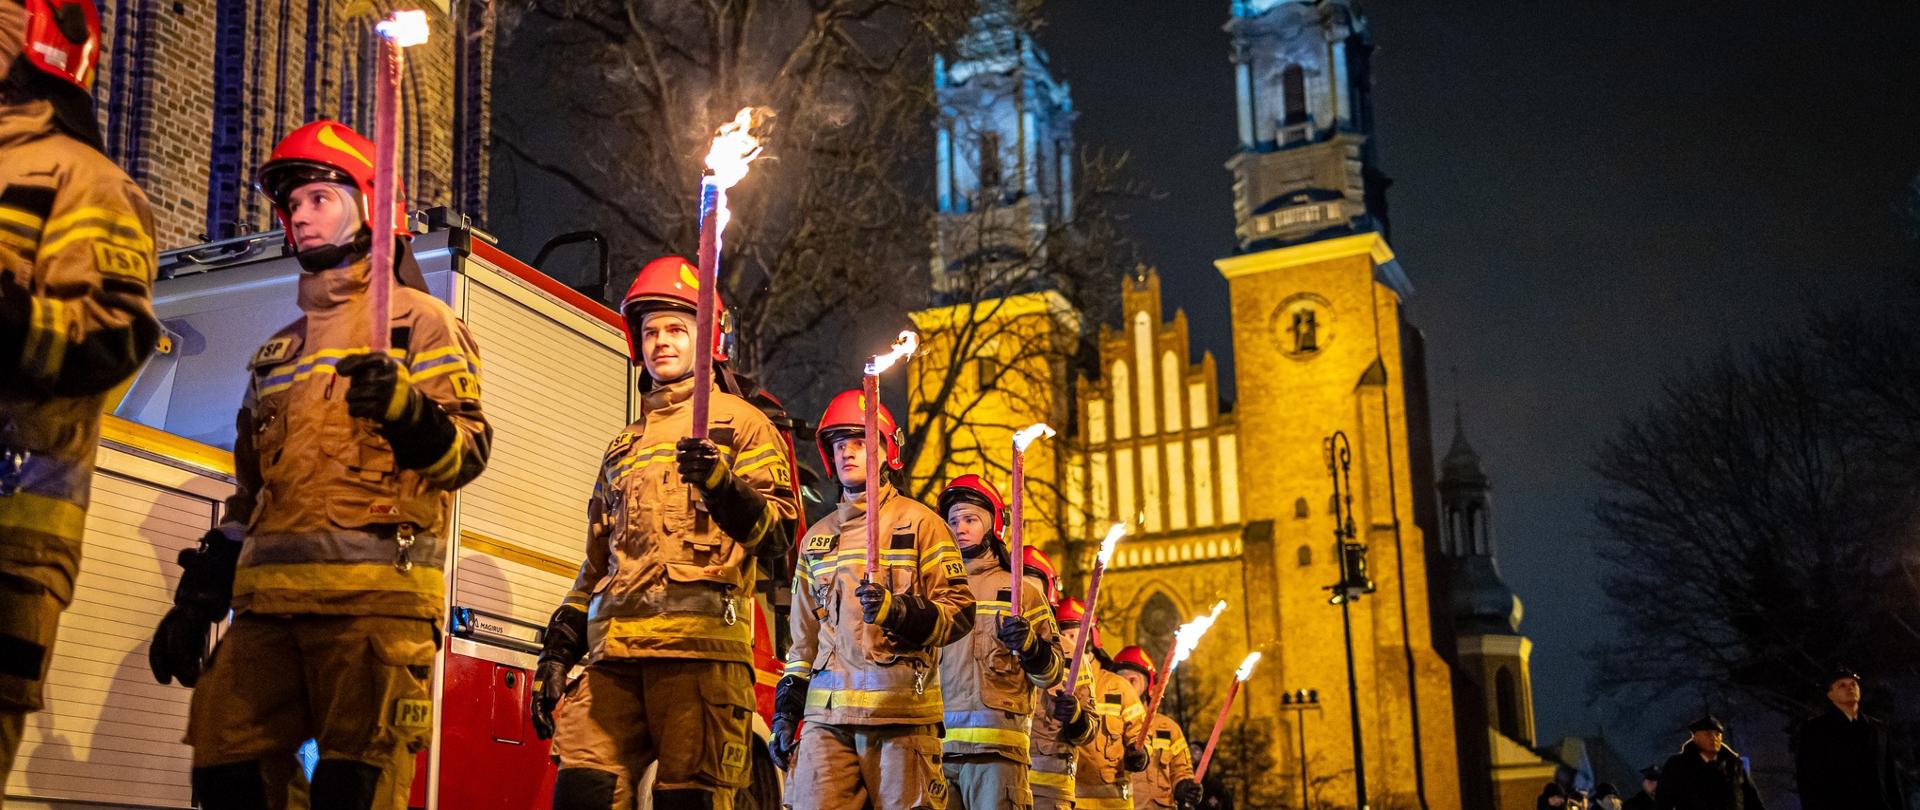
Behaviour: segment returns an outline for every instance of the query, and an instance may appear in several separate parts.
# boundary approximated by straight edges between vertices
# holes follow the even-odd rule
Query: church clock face
[[[1301,292],[1288,297],[1277,306],[1270,317],[1268,326],[1270,338],[1281,353],[1291,359],[1305,361],[1317,356],[1334,338],[1331,304],[1324,298],[1311,292]]]

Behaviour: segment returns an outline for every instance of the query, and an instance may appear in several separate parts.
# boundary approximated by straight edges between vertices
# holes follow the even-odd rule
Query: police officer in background
[[[453,492],[478,477],[488,458],[492,432],[481,411],[480,357],[472,335],[446,304],[430,295],[401,234],[402,208],[372,196],[374,144],[340,123],[322,120],[296,129],[277,145],[258,176],[302,268],[296,297],[303,314],[255,351],[237,423],[234,495],[227,501],[223,524],[181,558],[183,571],[172,608],[155,631],[150,662],[162,683],[173,677],[193,687],[186,741],[193,747],[193,786],[204,810],[250,810],[267,807],[271,774],[308,738],[317,740],[319,759],[310,788],[313,807],[354,810],[405,800],[414,758],[432,731],[430,679],[445,607],[444,566]],[[370,249],[374,239],[395,239],[388,355],[371,354]],[[202,660],[208,634],[231,606],[236,615],[208,663]]]
[[[717,317],[713,336],[696,334],[697,271],[680,257],[665,257],[644,266],[623,302],[632,358],[647,374],[641,417],[613,439],[604,457],[589,508],[587,551],[575,584],[550,621],[533,688],[533,718],[540,737],[553,737],[560,764],[554,795],[555,810],[607,810],[634,806],[635,781],[657,762],[651,806],[660,810],[727,809],[748,779],[754,676],[752,668],[752,588],[758,577],[754,552],[764,542],[790,537],[796,510],[786,442],[758,407],[717,387],[710,392],[709,437],[693,438],[694,353],[708,350],[716,362],[726,361],[725,317]],[[569,688],[566,674],[582,658],[589,664],[581,678]]]
[[[840,482],[844,495],[837,509],[807,530],[796,566],[791,617],[792,642],[775,699],[774,756],[784,764],[792,757],[787,805],[794,810],[840,810],[869,804],[876,810],[945,807],[947,788],[940,764],[943,708],[938,649],[966,637],[973,626],[975,605],[965,568],[947,525],[931,509],[897,491],[885,476],[902,465],[897,424],[885,408],[878,409],[879,436],[865,435],[863,394],[857,388],[834,397],[820,420],[818,439],[825,465]],[[879,521],[879,570],[867,571],[867,521]],[[868,441],[882,441],[882,469],[867,469],[864,450]],[[804,718],[804,735],[795,740],[795,729]],[[867,493],[876,505],[869,515]]]
[[[1908,804],[1892,752],[1889,731],[1884,722],[1861,711],[1862,684],[1857,672],[1843,668],[1832,672],[1823,685],[1829,705],[1825,711],[1803,722],[1794,738],[1798,787],[1803,810],[1906,810]]]
[[[1664,766],[1655,805],[1658,810],[1765,810],[1742,757],[1724,743],[1725,727],[1717,718],[1707,715],[1689,725],[1690,739],[1679,752],[1668,759]]]
[[[42,687],[51,661],[59,617],[74,596],[100,422],[109,391],[133,375],[154,349],[160,329],[148,302],[156,259],[148,198],[102,152],[90,92],[101,43],[98,14],[91,0],[0,0],[0,805],[27,714],[42,708]]]
[[[1011,615],[1011,555],[1002,534],[1007,529],[1007,512],[997,489],[982,476],[967,474],[954,479],[941,493],[937,503],[959,545],[976,608],[976,622],[967,640],[947,648],[940,656],[941,682],[945,704],[944,772],[954,798],[953,805],[964,810],[1032,807],[1034,794],[1029,786],[1030,737],[1037,693],[1063,681],[1064,667],[1044,586],[1034,577],[1022,582],[1023,615]]]

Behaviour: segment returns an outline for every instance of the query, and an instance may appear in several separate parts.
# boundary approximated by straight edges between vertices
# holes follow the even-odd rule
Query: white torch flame
[[[760,155],[762,149],[759,139],[752,134],[753,107],[741,108],[732,121],[720,127],[705,160],[705,164],[712,173],[708,181],[722,189],[732,188],[748,174],[748,164]]]
[[[1227,606],[1226,600],[1219,600],[1208,615],[1196,618],[1178,628],[1175,635],[1175,650],[1167,668],[1169,674],[1182,662],[1188,658]]]
[[[918,340],[917,334],[909,329],[901,332],[887,354],[874,356],[865,367],[864,374],[871,376],[877,376],[890,368],[900,360],[908,358],[917,350]]]
[[[376,32],[397,46],[404,48],[425,43],[429,39],[430,29],[425,11],[416,9],[396,11],[391,17],[376,24]]]
[[[1103,567],[1107,566],[1112,558],[1119,540],[1126,535],[1127,529],[1125,523],[1114,523],[1100,545],[1097,555],[1097,564]]]
[[[1247,680],[1260,659],[1262,654],[1256,651],[1249,654],[1242,662],[1236,673],[1236,680],[1243,682]]]
[[[1035,440],[1043,438],[1050,438],[1056,435],[1056,431],[1044,423],[1036,423],[1015,433],[1013,437],[1013,443],[1017,451],[1024,452]]]

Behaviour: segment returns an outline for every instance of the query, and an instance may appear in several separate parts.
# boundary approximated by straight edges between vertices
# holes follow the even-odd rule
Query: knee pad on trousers
[[[191,775],[192,790],[203,810],[269,810],[260,761],[254,760],[216,766],[193,768]]]
[[[310,790],[312,810],[370,810],[384,769],[378,766],[346,760],[321,760],[314,770]]]
[[[654,790],[652,807],[656,810],[712,810],[714,803],[714,794],[710,791],[695,789],[675,789],[673,790]]]
[[[553,810],[612,810],[618,778],[617,774],[607,771],[584,768],[562,768],[557,773],[553,796]]]

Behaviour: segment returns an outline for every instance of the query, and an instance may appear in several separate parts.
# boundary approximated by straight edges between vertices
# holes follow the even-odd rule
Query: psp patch
[[[268,341],[259,348],[251,361],[250,365],[259,366],[264,364],[282,362],[291,356],[293,345],[293,337],[281,337]]]
[[[964,564],[957,561],[950,561],[943,564],[943,574],[950,579],[964,579],[966,575]]]
[[[91,244],[96,266],[101,272],[135,281],[143,285],[150,284],[154,269],[145,255],[139,251],[102,241],[96,241]]]
[[[728,773],[735,773],[744,768],[747,762],[747,750],[744,744],[737,743],[729,743],[724,746],[722,760],[723,769]]]
[[[829,534],[821,534],[808,537],[805,544],[804,553],[809,554],[823,554],[833,550],[838,536]]]
[[[400,699],[395,701],[393,723],[396,727],[407,728],[429,728],[432,721],[432,705],[430,700],[420,699]]]
[[[476,400],[480,398],[480,385],[477,377],[471,373],[462,371],[450,374],[450,380],[456,396],[461,399]]]

